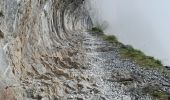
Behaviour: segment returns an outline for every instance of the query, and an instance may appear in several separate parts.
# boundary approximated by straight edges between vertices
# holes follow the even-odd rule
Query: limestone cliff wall
[[[63,85],[61,81],[74,78],[80,76],[75,70],[82,66],[81,62],[82,62],[83,57],[77,56],[81,53],[81,41],[78,40],[81,38],[81,31],[88,29],[92,24],[91,20],[85,7],[85,0],[0,0],[0,96],[1,100],[30,100],[30,98],[34,99],[43,98],[49,99],[64,98],[65,93]]]

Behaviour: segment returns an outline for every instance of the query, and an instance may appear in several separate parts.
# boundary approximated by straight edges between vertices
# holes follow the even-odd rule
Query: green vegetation
[[[117,38],[113,35],[105,35],[101,27],[93,27],[90,31],[92,35],[96,35],[99,36],[110,43],[111,43],[115,44],[120,45],[120,53],[123,58],[127,58],[137,62],[140,66],[141,64],[141,67],[144,67],[148,69],[154,68],[155,69],[160,69],[162,70],[163,69],[162,65],[163,66],[160,60],[155,59],[155,58],[150,56],[146,56],[142,51],[135,49],[131,46],[127,45],[125,45],[119,42]]]
[[[99,34],[103,33],[102,34],[104,33],[102,29],[99,27],[93,27],[90,31],[93,33],[99,33],[97,34],[101,33]]]
[[[139,64],[146,67],[147,68],[162,68],[163,65],[162,64],[160,60],[157,60],[153,57],[147,56],[142,52],[139,50],[135,49],[131,46],[125,46],[123,45],[120,49],[120,53],[121,53],[123,57],[128,58],[129,58],[135,61]]]
[[[4,16],[2,11],[0,11],[0,17],[3,17]]]
[[[117,39],[114,35],[104,35],[102,36],[104,40],[108,41],[110,43],[119,43]]]
[[[108,26],[108,23],[105,21],[100,22],[96,21],[97,22],[93,22],[95,23],[94,27],[92,27],[89,31],[93,33],[97,33],[97,35],[104,35],[103,32],[104,34],[104,30],[106,30]]]
[[[92,27],[94,28],[90,29],[90,31],[92,35],[96,35],[101,37],[106,41],[110,42],[111,43],[119,43],[117,39],[114,35],[105,35],[104,32],[101,27]]]
[[[170,100],[170,94],[168,94],[152,86],[148,86],[142,89],[143,92],[148,94],[159,100]]]
[[[104,40],[109,42],[110,43],[118,45],[120,54],[122,58],[132,59],[130,60],[134,61],[142,67],[149,69],[155,69],[159,71],[160,73],[165,74],[169,76],[170,74],[170,72],[164,68],[160,60],[158,60],[153,57],[145,55],[142,51],[135,49],[131,46],[129,45],[125,45],[118,41],[118,39],[113,35],[105,35],[103,30],[101,29],[103,28],[97,27],[93,27],[90,31],[92,35],[98,36]],[[143,93],[149,94],[150,95],[157,100],[170,100],[170,94],[167,93],[161,90],[156,86],[155,87],[153,86],[148,86],[144,88],[142,88]],[[129,83],[124,83],[127,84]]]

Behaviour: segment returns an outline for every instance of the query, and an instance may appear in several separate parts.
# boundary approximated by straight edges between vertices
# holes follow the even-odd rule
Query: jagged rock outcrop
[[[81,39],[81,37],[77,35],[82,33],[80,31],[85,30],[92,26],[91,20],[85,7],[85,0],[0,0],[0,11],[3,16],[0,16],[0,100],[28,100],[35,99],[42,100],[40,99],[47,100],[61,99],[68,98],[65,96],[66,90],[64,89],[70,85],[64,85],[64,81],[68,80],[78,80],[74,77],[85,78],[79,74],[79,70],[74,69],[79,69],[82,65],[83,58],[80,54],[81,48],[79,39]]]
[[[153,100],[157,98],[169,100],[170,96],[168,96],[170,92],[170,79],[168,75],[164,75],[156,70],[150,70],[144,69],[134,61],[122,58],[119,51],[120,47],[119,45],[110,43],[95,35],[90,34],[86,30],[92,27],[92,22],[85,5],[86,4],[85,0],[0,0],[0,100]]]

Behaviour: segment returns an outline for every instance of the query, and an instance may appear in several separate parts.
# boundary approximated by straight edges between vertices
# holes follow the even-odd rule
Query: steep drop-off
[[[170,88],[170,80],[169,76],[158,71],[145,69],[135,62],[129,59],[122,58],[120,52],[120,46],[114,43],[110,43],[99,36],[88,31],[93,25],[85,4],[86,4],[85,0],[1,0],[0,3],[0,100],[155,100],[156,98],[162,100],[169,100]]]

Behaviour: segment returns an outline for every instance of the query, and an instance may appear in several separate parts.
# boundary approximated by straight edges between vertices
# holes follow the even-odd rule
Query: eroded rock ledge
[[[66,98],[66,95],[69,90],[66,88],[70,86],[64,83],[68,80],[86,80],[85,76],[81,76],[80,68],[82,67],[83,59],[81,47],[81,33],[79,30],[83,31],[90,27],[91,27],[91,20],[85,7],[85,0],[0,0],[0,11],[2,16],[0,16],[0,70],[0,100],[29,100],[33,99],[44,100],[56,100]]]
[[[120,58],[119,46],[114,45],[96,36],[84,32],[92,26],[92,22],[85,5],[85,0],[1,0],[0,3],[0,100],[154,100],[152,93],[162,99],[163,95],[168,100],[170,91],[170,81],[169,76],[164,76],[158,72],[153,70],[145,70],[141,68],[134,61],[127,59]],[[166,95],[161,94],[165,92]]]

